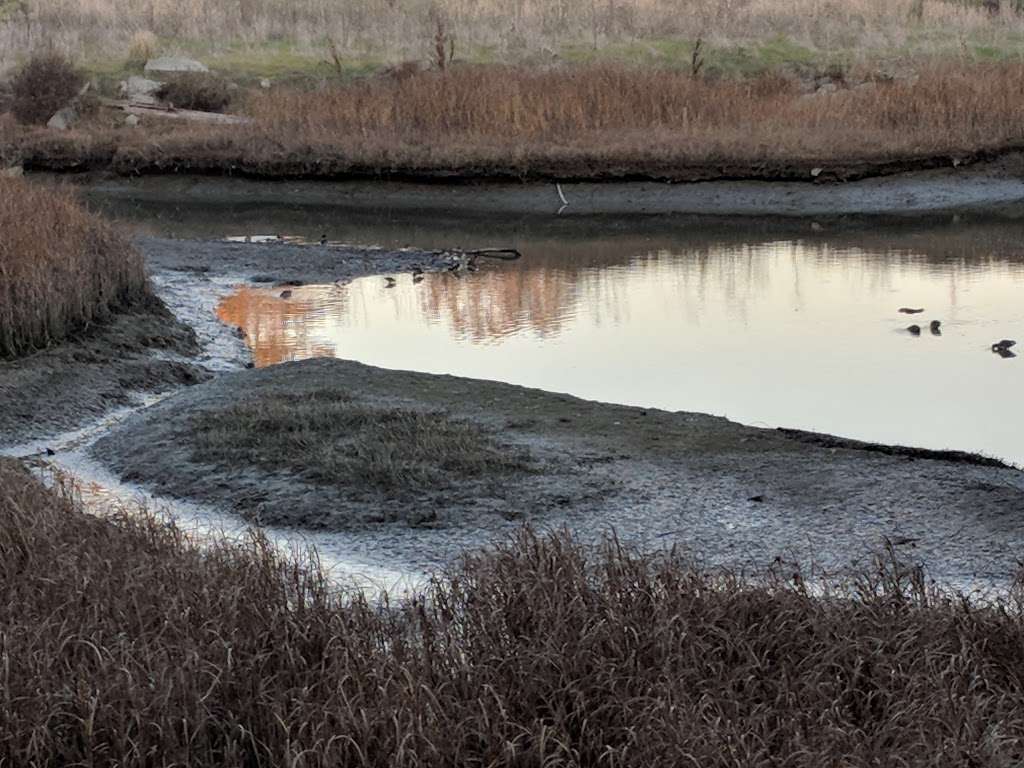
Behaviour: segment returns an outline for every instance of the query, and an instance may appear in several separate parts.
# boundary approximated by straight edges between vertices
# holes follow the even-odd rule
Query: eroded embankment
[[[189,203],[329,206],[356,211],[381,210],[444,214],[481,215],[535,214],[564,216],[670,214],[710,216],[826,216],[865,215],[903,218],[944,211],[996,209],[1024,201],[1024,155],[1013,153],[993,162],[954,167],[954,158],[945,157],[941,163],[893,168],[891,173],[857,175],[852,183],[835,183],[827,167],[802,169],[793,175],[717,167],[686,177],[611,174],[600,179],[553,174],[545,177],[504,177],[499,174],[434,177],[428,174],[386,175],[367,182],[358,175],[276,177],[279,182],[258,184],[244,178],[153,177],[137,179],[116,178],[92,179],[89,189],[107,200]],[[811,170],[821,171],[815,180]]]
[[[1017,565],[1013,554],[1024,542],[1024,474],[1012,468],[940,454],[888,455],[857,443],[836,440],[825,446],[778,431],[746,427],[721,418],[610,405],[499,383],[383,369],[326,358],[231,374],[179,394],[129,419],[96,444],[94,454],[126,477],[170,495],[200,500],[275,524],[350,531],[378,531],[370,536],[408,563],[434,561],[434,550],[450,548],[453,537],[471,531],[490,531],[524,520],[571,527],[589,535],[613,527],[627,539],[671,541],[692,548],[712,561],[763,565],[777,556],[796,556],[840,568],[887,538],[927,563],[933,574],[963,580],[1009,578]],[[310,397],[329,392],[357,399],[363,406],[436,412],[495,434],[508,450],[527,450],[536,464],[531,471],[501,474],[485,493],[474,478],[451,477],[453,486],[441,494],[414,488],[407,493],[355,494],[356,477],[324,485],[302,468],[274,467],[235,454],[236,465],[203,459],[196,443],[195,420],[276,391]],[[274,452],[274,435],[269,433],[263,450]],[[331,443],[322,450],[347,450]]]

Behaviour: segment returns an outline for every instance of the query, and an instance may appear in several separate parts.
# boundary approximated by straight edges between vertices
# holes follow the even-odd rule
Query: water
[[[269,232],[387,246],[516,246],[525,254],[519,263],[488,262],[474,275],[432,275],[418,285],[403,275],[391,289],[378,277],[343,285],[303,286],[283,300],[277,290],[245,286],[219,302],[220,318],[246,329],[258,366],[329,354],[387,367],[501,380],[610,402],[719,414],[747,424],[801,428],[875,441],[981,452],[1024,465],[1024,415],[1016,402],[1024,384],[1024,358],[999,358],[989,348],[999,338],[1024,339],[1024,255],[1017,221],[951,217],[881,228],[874,222],[721,222],[663,218],[606,219],[430,217],[395,211],[357,212],[296,206],[134,206],[113,211],[160,234],[224,237]],[[927,309],[913,318],[896,312],[903,305]],[[932,318],[942,321],[942,336],[933,336],[926,327]],[[904,330],[913,322],[925,327],[919,338]]]

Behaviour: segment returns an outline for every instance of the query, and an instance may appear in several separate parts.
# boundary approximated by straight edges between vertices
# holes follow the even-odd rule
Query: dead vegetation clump
[[[852,584],[820,594],[781,564],[775,576],[759,581],[697,570],[672,554],[644,555],[609,542],[598,550],[582,548],[565,535],[539,537],[526,531],[503,546],[465,559],[415,598],[392,606],[335,590],[314,561],[279,555],[258,533],[240,544],[217,539],[199,546],[166,521],[127,509],[107,521],[88,516],[69,495],[49,493],[15,462],[0,459],[0,625],[3,631],[0,761],[12,765],[164,765],[423,766],[485,765],[736,766],[1017,765],[1024,756],[1024,614],[1019,593],[989,608],[926,589],[919,572],[887,560]]]
[[[230,103],[233,95],[228,82],[223,78],[211,73],[189,72],[176,75],[168,79],[156,92],[157,97],[177,108],[213,112],[222,112]]]
[[[44,124],[59,110],[65,106],[78,94],[85,82],[84,75],[62,56],[54,54],[32,56],[15,74],[11,82],[12,94],[11,110],[19,121],[26,124]]]
[[[479,426],[446,417],[443,413],[366,406],[342,393],[326,390],[299,395],[267,393],[222,410],[204,411],[192,418],[188,435],[194,446],[193,460],[227,468],[255,465],[274,470],[286,468],[315,483],[334,485],[353,490],[401,490],[448,487],[456,479],[477,478],[530,469],[531,463],[524,450],[502,447]]]
[[[62,340],[119,311],[128,309],[150,296],[142,257],[124,236],[83,209],[70,192],[57,187],[32,184],[22,179],[0,178],[0,354],[0,358],[19,355]]]

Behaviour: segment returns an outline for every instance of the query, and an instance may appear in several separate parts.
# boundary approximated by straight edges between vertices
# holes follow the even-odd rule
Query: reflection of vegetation
[[[189,435],[195,446],[194,459],[231,469],[255,464],[270,469],[288,469],[315,483],[335,485],[346,488],[387,490],[448,487],[460,478],[474,478],[529,469],[528,456],[520,449],[504,449],[476,425],[452,420],[439,413],[363,406],[344,393],[325,390],[296,396],[285,394],[266,394],[222,410],[203,412],[193,418]]]

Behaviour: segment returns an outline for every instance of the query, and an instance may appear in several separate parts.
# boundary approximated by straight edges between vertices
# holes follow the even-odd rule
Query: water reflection
[[[633,248],[557,246],[530,249],[522,262],[490,265],[468,276],[432,275],[418,286],[406,275],[388,289],[383,278],[369,278],[344,286],[304,286],[282,300],[278,290],[244,288],[220,304],[221,318],[246,330],[259,366],[313,356],[334,355],[383,366],[502,380],[607,401],[720,414],[746,423],[807,428],[872,440],[981,451],[1024,463],[1024,418],[1015,403],[1024,381],[1020,362],[991,353],[994,340],[1024,335],[1024,259],[1004,245],[984,250],[953,238],[936,237],[930,250],[883,250],[792,240],[753,244],[635,243]],[[896,311],[903,305],[927,308],[912,320]],[[915,338],[905,329],[916,321],[927,331]],[[932,319],[942,321],[942,336],[927,333]]]

